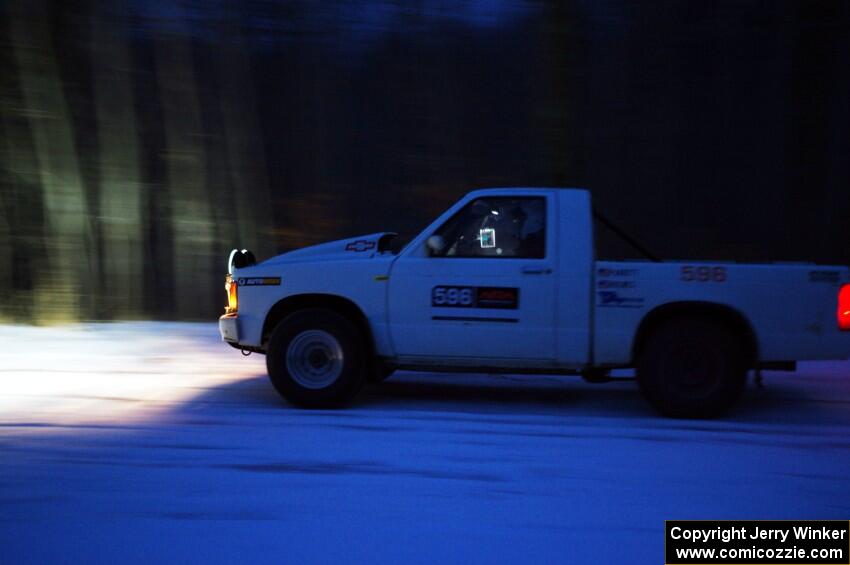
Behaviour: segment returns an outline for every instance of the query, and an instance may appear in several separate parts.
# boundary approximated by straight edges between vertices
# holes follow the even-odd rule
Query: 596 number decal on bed
[[[721,283],[727,281],[727,274],[725,266],[709,266],[705,265],[695,266],[686,265],[681,267],[680,274],[680,280],[687,282],[717,282]]]
[[[431,299],[431,307],[483,308],[506,309],[517,309],[518,303],[519,289],[511,287],[480,287],[458,286],[437,286],[432,288]]]

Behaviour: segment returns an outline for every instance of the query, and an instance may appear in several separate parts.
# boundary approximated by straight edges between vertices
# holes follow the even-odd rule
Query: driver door
[[[441,237],[442,245],[439,249],[429,249],[423,238],[399,257],[393,265],[389,282],[389,317],[392,339],[396,353],[403,362],[418,363],[506,366],[519,361],[525,366],[551,366],[555,359],[555,290],[556,264],[554,256],[554,202],[551,194],[538,192],[528,196],[498,196],[474,198],[430,234]]]

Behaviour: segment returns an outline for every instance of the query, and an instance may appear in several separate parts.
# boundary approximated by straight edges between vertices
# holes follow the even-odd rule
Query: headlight
[[[233,249],[230,254],[228,260],[228,274],[232,274],[234,269],[239,269],[251,266],[256,264],[256,259],[253,253],[246,249],[239,250],[237,249]]]

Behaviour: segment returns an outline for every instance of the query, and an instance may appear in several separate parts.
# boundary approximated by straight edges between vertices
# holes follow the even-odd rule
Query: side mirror
[[[431,255],[437,255],[442,252],[445,247],[445,242],[443,237],[439,235],[431,235],[426,241],[426,246],[429,250]]]

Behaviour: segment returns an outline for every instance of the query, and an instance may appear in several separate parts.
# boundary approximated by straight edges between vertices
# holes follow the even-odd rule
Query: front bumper
[[[239,322],[237,314],[233,313],[234,314],[225,314],[219,318],[219,329],[222,340],[232,343],[239,343]]]

